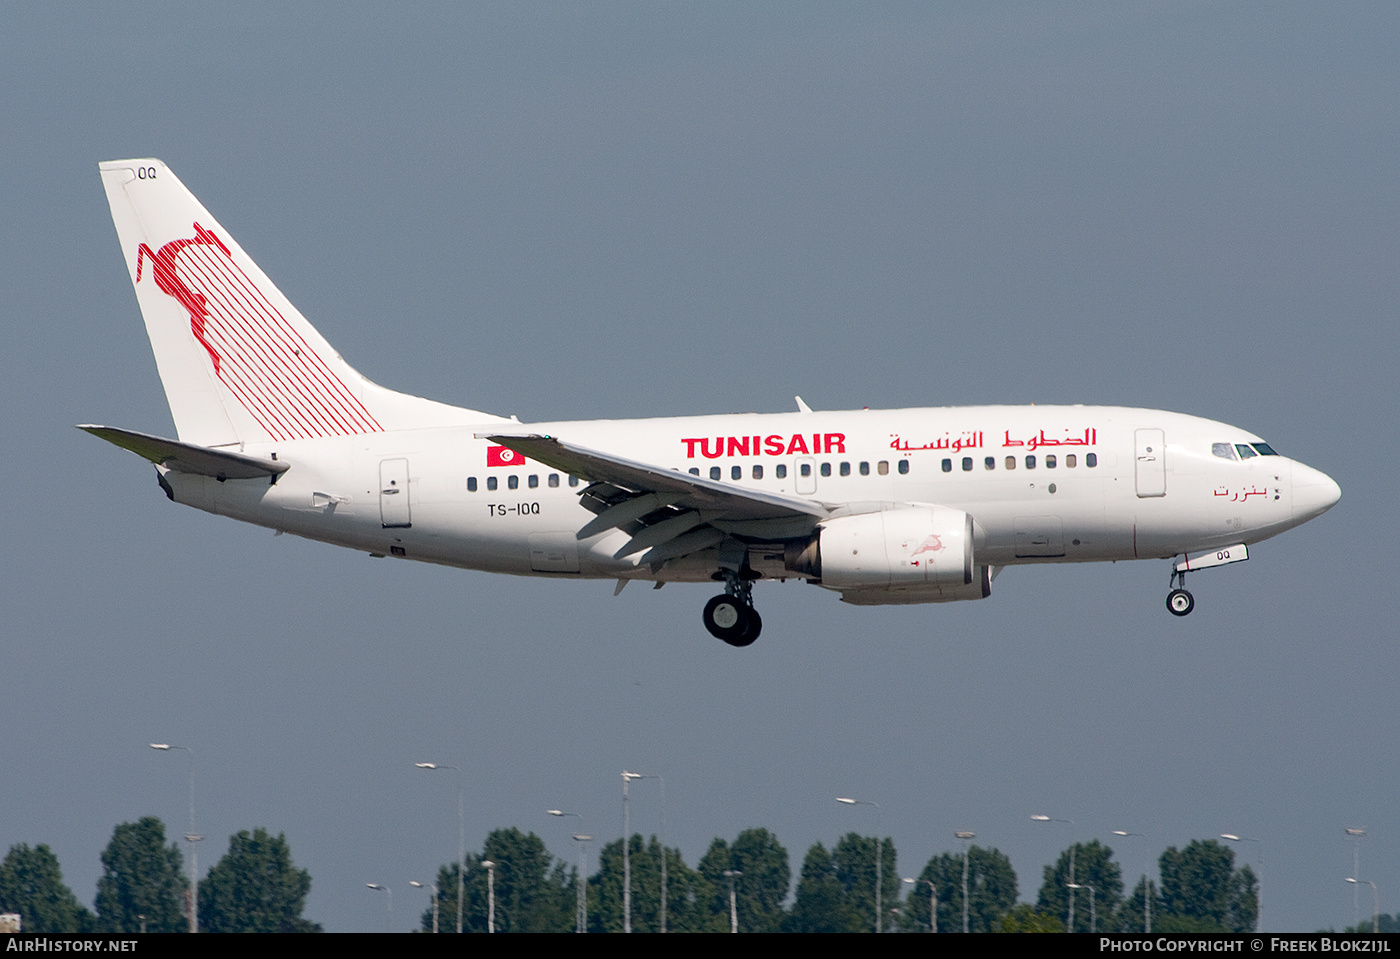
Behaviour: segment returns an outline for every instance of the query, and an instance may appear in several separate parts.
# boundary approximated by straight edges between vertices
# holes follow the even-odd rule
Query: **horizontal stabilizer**
[[[96,425],[79,425],[78,428],[173,471],[208,476],[221,480],[234,479],[274,478],[289,469],[289,465],[275,460],[190,444],[132,431]]]

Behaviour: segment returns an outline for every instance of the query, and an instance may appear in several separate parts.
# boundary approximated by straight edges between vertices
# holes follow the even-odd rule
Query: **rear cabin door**
[[[407,459],[400,458],[383,460],[380,466],[380,503],[382,527],[387,528],[406,528],[411,526],[411,516],[409,498],[409,468]]]

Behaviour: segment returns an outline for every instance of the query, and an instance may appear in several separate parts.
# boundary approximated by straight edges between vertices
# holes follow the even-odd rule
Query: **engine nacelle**
[[[973,519],[965,512],[941,506],[912,506],[892,510],[840,517],[822,523],[811,541],[790,546],[785,557],[789,569],[814,577],[823,587],[842,591],[844,601],[860,604],[917,603],[982,598],[989,594],[989,568],[975,564],[975,541]]]

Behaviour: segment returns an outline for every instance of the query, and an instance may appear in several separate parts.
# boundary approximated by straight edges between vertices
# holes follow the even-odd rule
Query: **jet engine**
[[[985,598],[990,592],[990,569],[975,563],[975,528],[972,517],[965,512],[941,506],[911,506],[884,511],[839,517],[823,522],[809,540],[790,543],[785,551],[785,566],[826,588],[841,591],[844,601],[860,605],[925,603]]]

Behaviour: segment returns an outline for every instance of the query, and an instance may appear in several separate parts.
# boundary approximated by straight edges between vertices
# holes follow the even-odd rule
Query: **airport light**
[[[1379,934],[1379,916],[1378,893],[1377,887],[1374,882],[1367,880],[1359,880],[1355,878],[1345,878],[1346,882],[1353,885],[1354,891],[1361,884],[1365,884],[1370,886],[1373,892],[1373,933]]]
[[[459,842],[457,862],[457,901],[456,932],[460,935],[463,931],[464,875],[466,868],[465,853],[464,807],[464,773],[460,767],[426,762],[414,763],[416,768],[430,771],[443,770],[450,770],[458,772],[458,800],[457,807],[459,830]]]
[[[191,747],[164,743],[150,743],[151,748],[159,751],[184,750],[188,756],[188,829],[185,835],[189,849],[190,895],[188,914],[189,933],[199,932],[198,917],[198,876],[196,843],[206,837],[195,832],[194,765],[194,755]]]
[[[1220,838],[1236,843],[1247,842],[1255,843],[1257,847],[1257,879],[1259,888],[1256,905],[1256,922],[1254,931],[1258,932],[1263,930],[1262,922],[1263,854],[1262,840],[1240,836],[1236,834],[1220,834]]]
[[[880,806],[877,802],[847,797],[837,797],[836,802],[853,806],[862,805],[871,806],[876,809],[876,849],[877,855],[875,885],[875,934],[882,932],[883,921],[882,894],[882,843],[880,821]]]
[[[387,893],[387,907],[385,925],[385,932],[390,934],[392,921],[392,889],[384,885],[375,883],[366,883],[366,887],[372,890],[379,891],[383,891]]]
[[[580,833],[572,836],[578,847],[578,873],[576,911],[576,934],[582,934],[586,932],[587,920],[585,854],[585,843],[591,840],[591,836],[584,835]],[[546,810],[547,814],[557,817],[574,817],[578,819],[581,832],[582,829],[582,814],[556,809]]]

